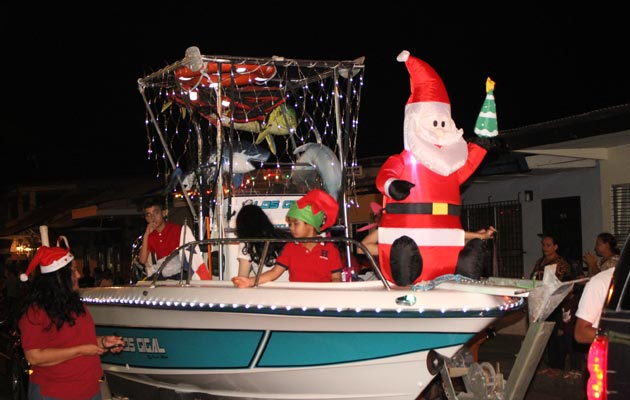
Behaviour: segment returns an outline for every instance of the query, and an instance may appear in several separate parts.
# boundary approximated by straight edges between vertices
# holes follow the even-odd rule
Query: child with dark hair
[[[337,247],[334,243],[313,241],[314,242],[296,242],[286,243],[277,259],[274,267],[259,276],[259,284],[275,280],[288,270],[289,274],[289,280],[293,282],[341,282],[342,261]],[[334,224],[338,213],[338,204],[332,197],[322,190],[316,189],[311,191],[291,205],[286,217],[293,238],[314,238]],[[255,282],[255,277],[248,277],[238,276],[231,279],[238,288],[252,287]]]
[[[285,239],[293,237],[290,232],[274,226],[265,212],[260,206],[253,204],[245,204],[240,210],[236,218],[236,234],[239,239]],[[257,273],[265,242],[248,242],[244,240],[239,244],[238,257],[239,265],[238,276],[246,277]],[[282,242],[273,242],[269,244],[266,256],[263,272],[273,267],[276,263],[276,259],[285,243]]]

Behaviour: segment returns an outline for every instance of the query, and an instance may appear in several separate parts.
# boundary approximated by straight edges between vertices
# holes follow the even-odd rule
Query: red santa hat
[[[437,72],[427,63],[415,57],[410,55],[409,51],[403,50],[397,57],[397,61],[404,62],[410,75],[410,80],[411,94],[408,100],[405,110],[407,112],[411,110],[417,112],[428,112],[447,113],[450,117],[450,101],[444,84]]]
[[[325,230],[334,225],[338,214],[339,206],[337,202],[334,198],[324,191],[319,189],[314,189],[292,204],[286,216],[301,220],[315,227],[317,234]]]
[[[29,265],[25,273],[21,274],[20,277],[21,281],[26,282],[28,279],[28,275],[32,273],[39,263],[41,272],[42,273],[50,273],[58,270],[70,263],[74,258],[73,254],[67,248],[57,247],[49,247],[44,245],[39,248]]]

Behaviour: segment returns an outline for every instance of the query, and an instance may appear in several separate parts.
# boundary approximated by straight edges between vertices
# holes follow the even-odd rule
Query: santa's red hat
[[[44,245],[40,247],[31,261],[25,273],[20,275],[20,280],[26,282],[28,279],[28,275],[32,273],[39,263],[41,272],[42,273],[50,273],[58,270],[70,263],[74,258],[73,254],[67,248],[57,247],[49,247]]]
[[[442,80],[435,70],[427,63],[415,57],[410,55],[409,51],[403,50],[397,57],[397,61],[404,62],[410,75],[410,81],[411,93],[406,106],[406,113],[411,107],[414,111],[446,113],[450,116],[450,101],[446,89]]]

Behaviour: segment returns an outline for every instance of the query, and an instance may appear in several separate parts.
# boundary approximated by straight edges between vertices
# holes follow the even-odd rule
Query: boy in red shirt
[[[343,267],[340,254],[334,242],[291,242],[285,245],[277,259],[276,265],[271,269],[260,275],[259,284],[274,280],[288,270],[289,274],[289,280],[295,282],[341,282],[341,272]],[[336,219],[339,207],[336,201],[324,191],[317,189],[311,191],[291,205],[286,217],[293,238],[303,238],[318,237],[320,233],[333,225]],[[238,276],[231,279],[235,286],[241,288],[254,286],[255,277],[246,277]]]
[[[183,244],[195,240],[192,230],[186,225],[181,225],[166,221],[167,212],[162,200],[156,197],[148,200],[144,203],[143,207],[147,224],[142,243],[138,256],[138,261],[146,266],[153,254],[156,258],[150,260],[154,268],[158,269],[166,257]],[[177,258],[161,269],[160,279],[180,279],[182,272],[186,270],[187,261],[189,257],[188,252],[184,251],[183,261],[184,269]],[[201,255],[198,245],[194,250],[193,263],[193,280],[200,280],[211,279],[210,273]]]

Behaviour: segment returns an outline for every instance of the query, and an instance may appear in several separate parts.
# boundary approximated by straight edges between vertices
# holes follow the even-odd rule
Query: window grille
[[[520,201],[505,201],[503,202],[491,202],[479,204],[463,205],[461,217],[463,226],[466,231],[475,231],[492,225],[498,230],[494,240],[487,240],[488,249],[484,262],[484,275],[512,278],[523,278],[522,220],[522,213]],[[495,264],[498,271],[493,271]],[[494,261],[496,256],[496,264]]]
[[[622,248],[626,239],[626,238],[630,231],[630,184],[612,185],[612,200],[613,204],[612,209],[613,217],[613,233],[617,240],[619,247]]]

